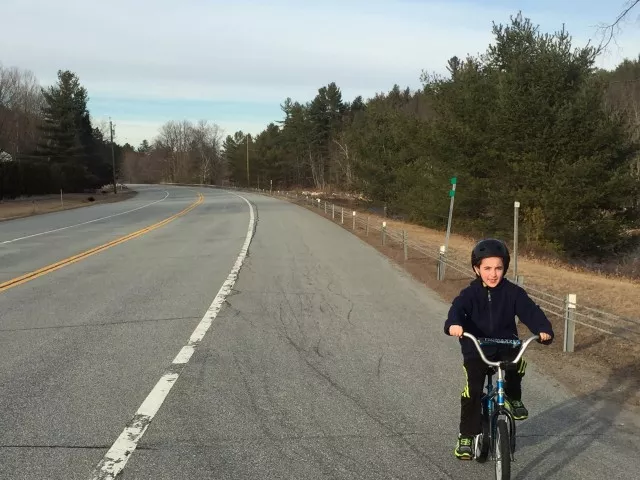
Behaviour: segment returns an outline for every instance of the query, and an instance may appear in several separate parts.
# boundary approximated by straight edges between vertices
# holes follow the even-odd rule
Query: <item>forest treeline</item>
[[[385,205],[389,212],[430,227],[443,228],[448,214],[450,178],[457,177],[454,217],[455,231],[475,236],[492,235],[510,238],[513,226],[513,201],[520,201],[520,240],[525,247],[576,259],[608,259],[623,255],[633,249],[639,224],[640,176],[640,58],[626,60],[611,71],[596,68],[597,47],[574,45],[567,30],[546,34],[519,13],[506,24],[493,25],[493,41],[482,55],[449,58],[446,76],[424,71],[417,92],[397,85],[371,98],[344,99],[336,82],[320,87],[314,99],[307,101],[285,98],[282,103],[283,119],[270,123],[256,137],[241,131],[225,136],[216,124],[183,120],[167,122],[153,141],[145,141],[138,147],[118,147],[118,168],[124,181],[136,182],[192,182],[280,189],[307,189],[360,194],[374,205]],[[35,126],[15,143],[5,143],[4,122],[0,119],[1,147],[10,153],[32,152],[34,166],[46,157],[54,168],[40,174],[52,184],[76,178],[95,183],[108,182],[102,147],[108,145],[98,129],[91,127],[82,102],[87,94],[63,74],[58,85],[40,93],[29,80],[34,99],[25,103],[24,124]],[[38,110],[44,101],[44,116],[37,118],[27,112]]]
[[[146,162],[134,154],[137,170],[144,163],[148,180],[194,181],[279,189],[304,188],[330,192],[353,192],[419,224],[442,229],[448,216],[450,179],[456,176],[455,228],[458,233],[510,237],[513,227],[513,202],[519,200],[521,241],[525,247],[573,258],[608,259],[628,252],[636,242],[632,233],[638,226],[640,187],[640,59],[626,60],[611,71],[595,68],[598,50],[591,46],[575,47],[567,30],[544,34],[528,19],[518,14],[506,25],[493,25],[494,40],[480,56],[450,57],[447,76],[423,72],[421,90],[413,91],[394,85],[389,91],[365,100],[361,96],[347,102],[335,82],[319,88],[316,97],[306,103],[288,97],[282,102],[283,120],[271,123],[255,138],[240,131],[210,143],[212,160],[204,162],[200,129],[186,122],[166,124],[155,143],[159,151],[146,151]],[[181,172],[174,162],[184,166]]]
[[[513,203],[520,201],[521,240],[527,246],[575,258],[607,258],[627,252],[634,244],[633,230],[638,228],[640,188],[639,134],[640,130],[640,60],[626,60],[611,72],[596,69],[597,48],[573,46],[569,32],[542,33],[529,20],[518,15],[507,25],[494,25],[494,40],[483,55],[449,58],[446,77],[423,73],[423,89],[413,92],[395,85],[389,92],[366,100],[344,101],[336,83],[321,87],[313,100],[305,103],[288,98],[282,104],[284,119],[279,124],[273,123],[250,142],[250,184],[267,186],[272,179],[274,188],[298,187],[356,192],[422,225],[443,228],[449,209],[450,178],[457,177],[455,216],[456,231],[473,235],[494,235],[510,238],[513,227]],[[247,185],[246,156],[243,131],[226,138],[223,149],[229,161],[229,178],[237,185]]]

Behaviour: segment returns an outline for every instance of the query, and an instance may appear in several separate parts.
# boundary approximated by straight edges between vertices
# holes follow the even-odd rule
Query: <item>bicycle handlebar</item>
[[[516,341],[510,340],[502,342],[500,343],[510,343],[514,344],[521,343],[520,351],[517,356],[514,360],[510,362],[516,364],[520,359],[531,342],[540,338],[539,335],[533,335],[523,342],[519,340]],[[467,332],[463,332],[463,336],[470,338],[473,342],[481,357],[484,362],[489,365],[499,367],[503,362],[493,362],[488,360],[485,355],[481,348],[480,343],[477,338],[473,335]]]

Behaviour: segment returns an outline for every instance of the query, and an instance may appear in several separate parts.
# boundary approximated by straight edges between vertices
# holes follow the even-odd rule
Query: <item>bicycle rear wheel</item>
[[[490,420],[486,405],[483,401],[481,414],[482,422],[482,433],[476,439],[477,444],[474,452],[476,461],[481,463],[485,462],[489,454],[491,438],[490,433]]]
[[[495,447],[495,468],[496,480],[509,480],[511,476],[511,465],[510,438],[508,424],[504,417],[500,417],[497,422],[496,428]]]

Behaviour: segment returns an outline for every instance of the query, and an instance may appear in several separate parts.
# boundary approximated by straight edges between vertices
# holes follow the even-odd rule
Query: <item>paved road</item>
[[[339,227],[299,207],[270,198],[242,194],[252,202],[257,224],[249,251],[233,289],[199,347],[195,351],[126,464],[122,479],[224,478],[387,479],[492,478],[491,465],[456,461],[452,454],[458,419],[458,397],[463,385],[457,342],[442,335],[442,322],[448,306],[369,247]],[[141,194],[130,201],[0,224],[0,282],[136,231],[182,211],[204,194],[204,202],[168,225],[0,293],[0,478],[88,479],[194,331],[230,273],[246,239],[250,208],[242,198],[218,190],[170,187],[141,187]],[[639,419],[573,398],[534,369],[529,368],[524,387],[532,418],[519,424],[519,450],[513,478],[566,479],[639,478],[635,461]],[[2,242],[125,211],[165,198],[131,213],[12,243]]]

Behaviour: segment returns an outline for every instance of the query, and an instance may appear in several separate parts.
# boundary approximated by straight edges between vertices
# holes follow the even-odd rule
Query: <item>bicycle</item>
[[[495,472],[497,480],[509,480],[511,475],[511,461],[515,460],[516,440],[516,425],[512,413],[505,405],[506,396],[504,392],[505,378],[505,371],[509,364],[517,364],[531,342],[539,339],[539,335],[533,335],[525,341],[519,340],[483,338],[479,340],[473,335],[464,331],[463,335],[471,339],[476,347],[483,361],[488,365],[486,389],[481,401],[482,433],[475,436],[473,445],[474,457],[479,462],[485,462],[490,452],[492,458],[495,462]],[[503,344],[510,345],[514,348],[520,346],[520,351],[514,360],[494,362],[488,360],[482,350],[482,345],[496,345]],[[498,377],[495,388],[492,382],[493,376],[497,373]]]

